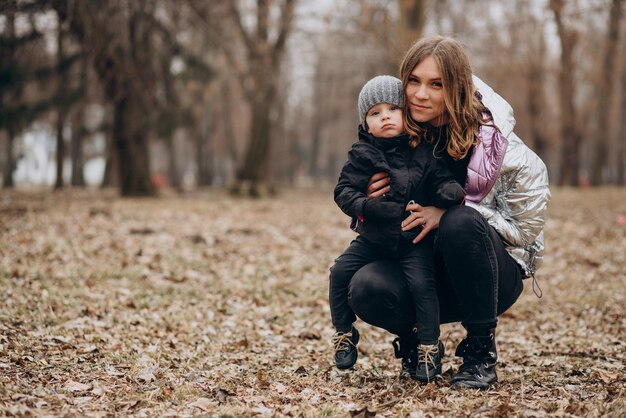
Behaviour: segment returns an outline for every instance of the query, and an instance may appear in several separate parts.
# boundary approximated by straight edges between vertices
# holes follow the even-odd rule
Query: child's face
[[[367,113],[365,121],[368,127],[368,132],[377,137],[390,138],[404,133],[403,113],[402,109],[394,105],[387,103],[379,103],[370,108]]]

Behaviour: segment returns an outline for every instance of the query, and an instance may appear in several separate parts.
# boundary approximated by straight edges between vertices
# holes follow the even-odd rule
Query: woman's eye
[[[440,88],[444,86],[443,85],[442,82],[433,82],[433,86]]]

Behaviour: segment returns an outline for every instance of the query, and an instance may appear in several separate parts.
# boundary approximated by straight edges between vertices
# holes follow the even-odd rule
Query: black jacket
[[[408,146],[409,135],[402,135],[391,138],[378,138],[359,128],[359,141],[354,144],[348,154],[348,159],[341,172],[334,194],[335,201],[344,213],[352,217],[355,230],[369,241],[375,244],[382,245],[391,250],[397,249],[401,241],[411,241],[420,231],[419,227],[402,233],[400,224],[409,213],[405,211],[406,205],[412,200],[421,205],[448,208],[462,202],[465,196],[463,189],[453,178],[444,161],[434,157],[433,146],[422,141],[415,149]],[[373,199],[366,198],[368,180],[377,172],[389,172],[391,190],[385,196]]]

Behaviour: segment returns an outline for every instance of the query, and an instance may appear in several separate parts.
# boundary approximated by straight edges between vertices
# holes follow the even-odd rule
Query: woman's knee
[[[468,206],[456,206],[447,210],[441,218],[438,230],[438,240],[453,241],[459,241],[465,236],[472,236],[478,233],[487,233],[486,221],[478,211]]]

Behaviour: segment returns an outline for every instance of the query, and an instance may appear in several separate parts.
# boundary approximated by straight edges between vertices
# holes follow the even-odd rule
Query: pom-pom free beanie
[[[381,103],[387,103],[395,105],[401,108],[404,108],[404,97],[402,84],[401,80],[395,77],[386,75],[381,75],[373,78],[366,83],[361,90],[358,97],[358,111],[360,124],[365,128],[365,120],[368,110],[375,105]]]

